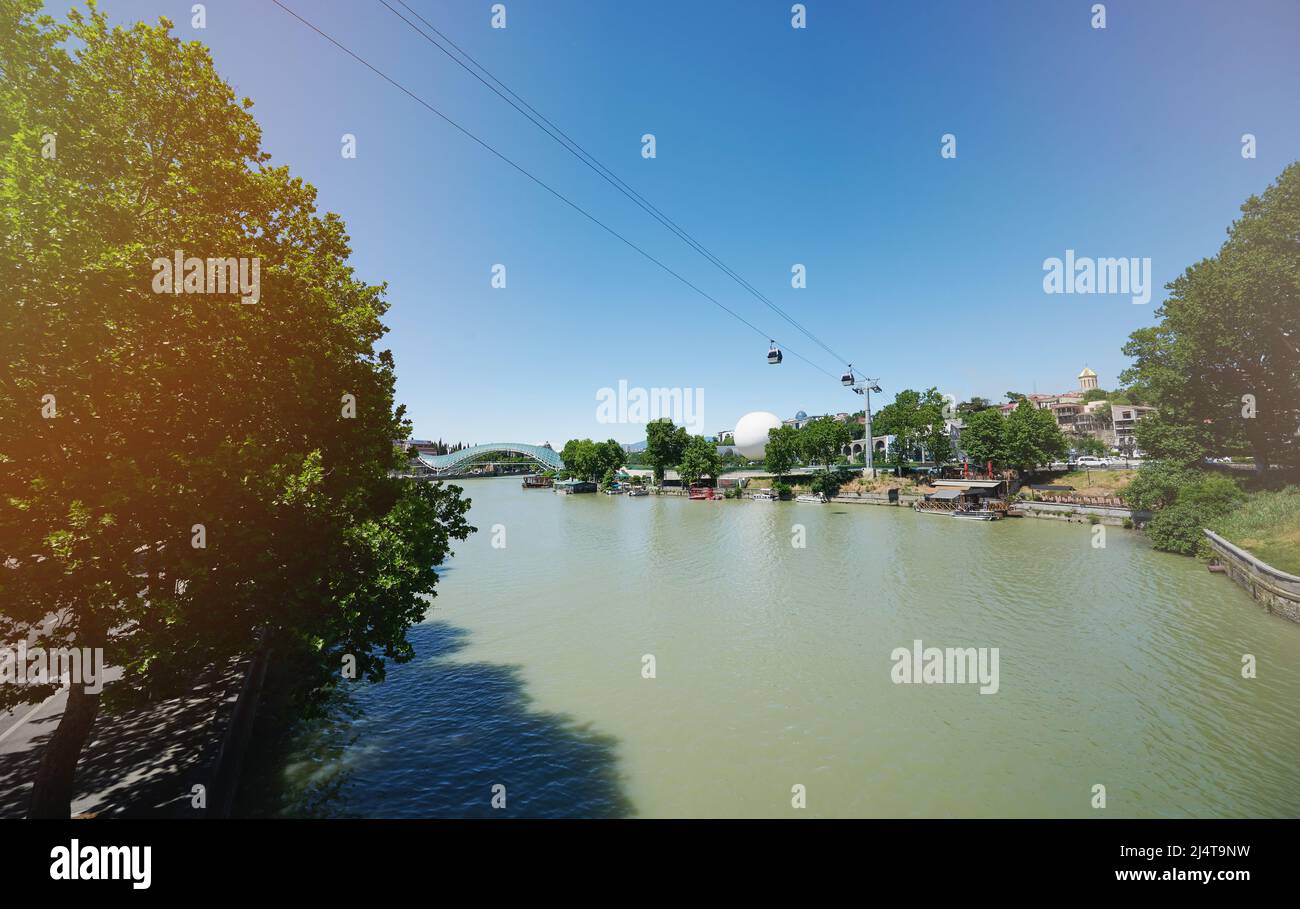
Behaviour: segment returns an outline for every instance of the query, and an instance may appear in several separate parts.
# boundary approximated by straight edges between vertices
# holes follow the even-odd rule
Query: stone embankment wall
[[[1097,523],[1115,526],[1123,526],[1127,520],[1135,527],[1144,525],[1151,517],[1151,513],[1117,506],[1105,506],[1024,501],[1014,503],[1014,511],[1022,516],[1070,521],[1082,523]]]
[[[1276,613],[1300,624],[1300,578],[1278,570],[1260,560],[1247,551],[1236,546],[1207,528],[1204,532],[1214,552],[1215,561],[1226,569],[1226,574],[1236,583],[1244,588],[1271,613]]]

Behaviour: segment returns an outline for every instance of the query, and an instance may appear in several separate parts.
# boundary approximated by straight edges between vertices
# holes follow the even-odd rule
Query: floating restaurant
[[[1005,481],[993,479],[976,480],[966,479],[937,479],[930,482],[937,489],[913,505],[916,511],[972,520],[997,520],[1007,515],[1008,504],[1005,496],[1006,486]]]

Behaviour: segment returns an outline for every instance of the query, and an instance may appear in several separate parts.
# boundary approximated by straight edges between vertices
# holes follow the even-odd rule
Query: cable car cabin
[[[767,354],[767,362],[771,365],[777,365],[781,363],[783,359],[783,356],[781,350],[773,344]]]

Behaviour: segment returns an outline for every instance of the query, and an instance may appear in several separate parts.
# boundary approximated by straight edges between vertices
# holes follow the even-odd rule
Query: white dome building
[[[737,423],[734,433],[734,445],[743,456],[750,459],[760,459],[764,457],[770,430],[782,426],[782,420],[773,413],[762,411],[746,413]]]

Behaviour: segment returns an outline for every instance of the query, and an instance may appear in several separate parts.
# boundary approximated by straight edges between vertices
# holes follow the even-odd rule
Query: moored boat
[[[946,515],[963,520],[994,521],[1006,516],[1008,504],[1003,497],[1004,484],[1000,480],[988,479],[939,479],[931,481],[936,490],[915,503],[913,507],[917,512]]]
[[[975,508],[963,509],[959,508],[950,513],[953,518],[964,520],[989,521],[998,520],[1004,516],[1004,513],[998,510],[990,508]]]
[[[823,494],[808,493],[795,496],[795,502],[823,504],[827,501]]]

